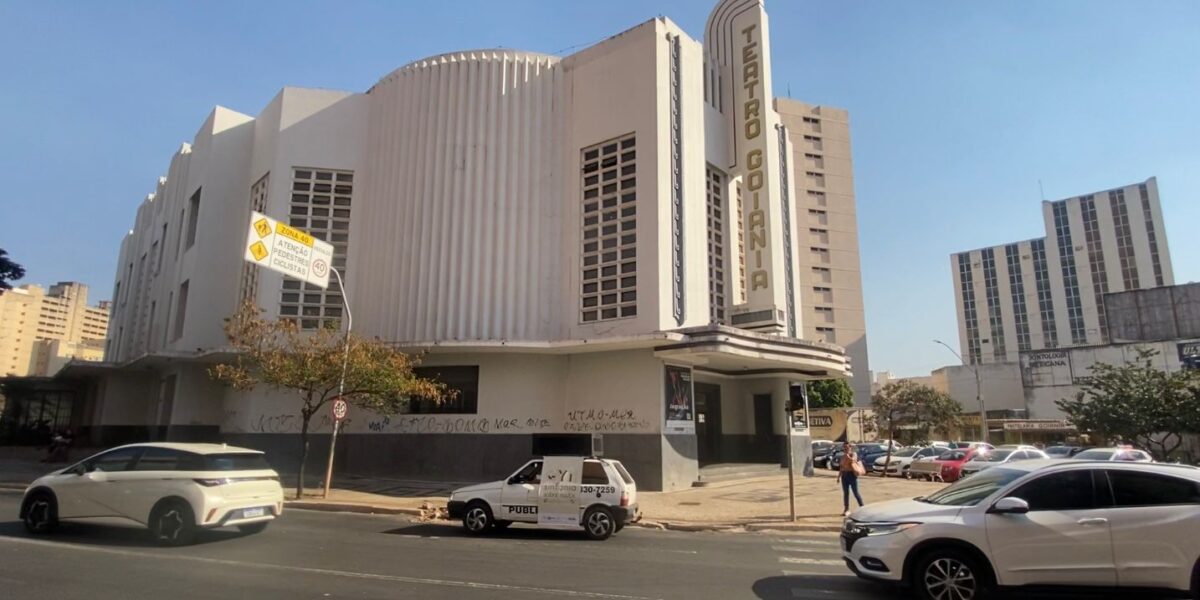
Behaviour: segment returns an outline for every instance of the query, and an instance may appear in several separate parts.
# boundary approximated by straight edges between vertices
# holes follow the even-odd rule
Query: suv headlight
[[[854,528],[859,535],[870,537],[888,535],[905,531],[921,524],[917,522],[859,522],[852,525],[847,525],[847,529]]]

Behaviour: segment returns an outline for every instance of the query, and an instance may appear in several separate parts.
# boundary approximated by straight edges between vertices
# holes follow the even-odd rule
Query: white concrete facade
[[[804,330],[797,291],[808,275],[797,271],[798,222],[792,197],[791,141],[770,104],[769,36],[760,0],[725,0],[714,10],[705,44],[693,39],[668,19],[654,19],[568,57],[506,50],[456,51],[411,63],[385,76],[366,93],[286,88],[255,118],[217,107],[191,142],[182,147],[123,242],[116,281],[109,361],[117,373],[153,373],[109,378],[92,422],[119,430],[150,426],[167,437],[219,437],[288,454],[299,423],[295,401],[270,392],[233,393],[208,380],[204,369],[223,354],[222,320],[244,299],[254,299],[272,317],[296,319],[303,329],[342,322],[341,289],[315,289],[243,262],[242,247],[251,209],[274,216],[334,244],[334,266],[343,269],[356,332],[424,352],[431,373],[458,367],[471,372],[471,404],[455,414],[438,411],[399,415],[352,415],[340,455],[350,469],[403,475],[470,478],[494,475],[530,453],[604,434],[605,453],[622,458],[651,490],[691,485],[699,463],[746,458],[778,460],[792,382],[851,375],[851,363],[838,345],[800,339]],[[696,431],[670,429],[664,419],[666,368],[684,368],[707,396]],[[736,55],[716,50],[717,42],[737,46]],[[734,74],[739,78],[739,103],[732,103]],[[703,440],[730,439],[706,449]],[[418,452],[421,464],[401,464]]]
[[[961,354],[969,364],[1016,361],[1020,351],[1097,344],[1107,341],[1103,297],[1105,293],[1173,285],[1174,279],[1155,177],[1142,182],[1105,191],[1042,204],[1047,237],[973,250],[950,255],[956,302]]]
[[[80,360],[101,360],[109,321],[109,302],[103,301],[94,306],[88,306],[88,286],[75,282],[59,282],[46,289],[38,285],[23,285],[0,293],[0,376],[45,376],[55,374],[62,365],[73,358]]]

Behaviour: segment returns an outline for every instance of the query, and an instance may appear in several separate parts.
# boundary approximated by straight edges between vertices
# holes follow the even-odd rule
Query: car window
[[[1113,451],[1109,450],[1088,450],[1076,454],[1073,458],[1084,460],[1095,460],[1106,461],[1113,457]]]
[[[952,506],[974,506],[1000,489],[1025,475],[1026,471],[1006,468],[997,466],[983,471],[966,479],[961,480],[927,497],[920,499],[920,501],[932,504]]]
[[[976,460],[988,462],[1002,462],[1011,455],[1014,455],[1014,452],[1010,450],[997,450],[987,454],[978,456],[977,455]]]
[[[1039,477],[1020,487],[1008,495],[1027,501],[1031,511],[1060,511],[1092,509],[1096,507],[1091,470],[1072,470],[1053,473]]]
[[[183,458],[184,453],[170,449],[154,447],[150,447],[145,449],[134,465],[132,470],[139,471],[172,471],[180,469],[180,463]]]
[[[137,447],[133,448],[125,448],[113,450],[97,456],[87,461],[85,465],[87,471],[119,472],[128,470],[131,462],[142,452],[143,448]]]
[[[1200,485],[1191,480],[1153,473],[1113,469],[1108,471],[1108,477],[1112,490],[1115,507],[1125,507],[1200,504]]]
[[[511,478],[511,482],[516,483],[539,483],[542,466],[542,461],[536,461],[527,465]]]
[[[938,460],[949,461],[957,461],[961,460],[966,456],[966,452],[958,451],[954,451],[946,452],[938,456]]]
[[[623,482],[627,484],[632,484],[635,482],[631,476],[619,461],[612,461],[611,463],[616,469]]]
[[[210,471],[268,470],[272,468],[262,453],[228,453],[226,454],[211,454],[203,456],[204,470]]]
[[[603,466],[599,461],[584,461],[582,469],[582,485],[609,485],[609,478]]]

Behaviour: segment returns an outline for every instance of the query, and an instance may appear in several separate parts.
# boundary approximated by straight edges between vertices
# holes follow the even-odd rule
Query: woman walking
[[[843,443],[843,454],[839,466],[837,478],[840,482],[843,493],[843,516],[850,515],[849,506],[849,499],[851,490],[860,508],[864,504],[858,488],[858,477],[865,474],[865,469],[853,447],[850,443]]]

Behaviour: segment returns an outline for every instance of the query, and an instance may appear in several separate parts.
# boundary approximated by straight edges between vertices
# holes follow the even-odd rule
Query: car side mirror
[[[1024,514],[1029,512],[1030,508],[1028,502],[1020,498],[1014,497],[1005,497],[996,502],[988,512],[995,514]]]

